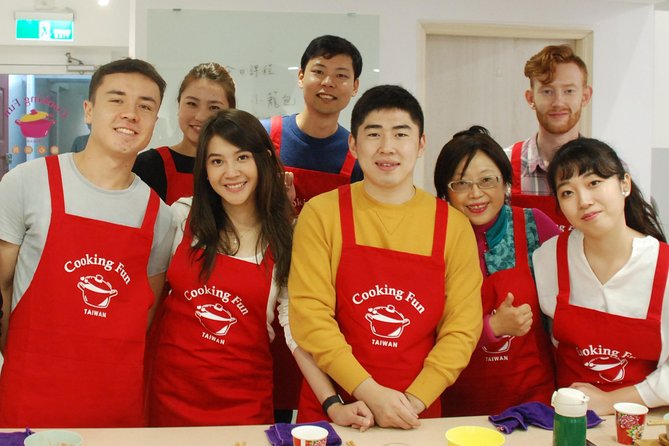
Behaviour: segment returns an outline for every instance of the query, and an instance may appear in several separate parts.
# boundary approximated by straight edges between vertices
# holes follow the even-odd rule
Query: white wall
[[[669,9],[655,12],[655,31],[654,60],[655,64],[654,71],[654,106],[653,111],[654,115],[653,140],[653,147],[658,148],[669,149]]]
[[[0,72],[12,74],[52,74],[65,73],[66,52],[71,52],[74,57],[81,59],[87,64],[101,64],[128,55],[129,33],[130,0],[111,0],[111,6],[104,8],[98,6],[96,0],[54,0],[54,7],[58,9],[71,8],[74,12],[75,19],[74,28],[74,41],[70,43],[56,43],[24,41],[19,42],[15,40],[14,11],[33,11],[33,0],[2,0],[0,7]]]
[[[594,30],[594,64],[592,68],[594,90],[592,135],[606,140],[619,150],[630,166],[641,187],[647,193],[650,189],[650,167],[652,130],[653,30],[654,11],[652,5],[596,0],[565,0],[561,1],[509,0],[502,2],[495,0],[424,0],[411,2],[402,0],[344,0],[336,2],[305,2],[301,0],[285,0],[277,3],[273,0],[229,0],[223,3],[216,0],[189,0],[188,9],[295,11],[306,12],[380,14],[380,79],[382,83],[399,83],[424,99],[424,77],[422,63],[424,59],[424,38],[419,22],[424,21],[440,21],[585,28]],[[136,53],[139,58],[146,53],[146,34],[139,24],[146,23],[146,10],[185,7],[183,0],[136,0],[137,35]],[[422,179],[422,169],[418,169],[417,182],[422,185],[430,179]],[[362,78],[361,90],[369,87]]]
[[[645,192],[650,191],[650,164],[653,124],[653,75],[654,13],[652,5],[600,0],[564,0],[560,1],[536,0],[416,0],[342,0],[335,2],[307,2],[303,0],[225,0],[111,0],[111,5],[105,9],[98,7],[93,0],[55,0],[56,8],[68,6],[75,10],[76,42],[69,46],[47,48],[33,44],[17,45],[13,40],[13,11],[29,9],[26,0],[3,0],[0,10],[0,69],[7,69],[7,63],[50,63],[63,60],[63,53],[68,50],[87,52],[90,58],[111,58],[126,49],[128,54],[143,57],[146,53],[146,10],[179,8],[224,10],[378,14],[380,18],[380,82],[401,84],[424,99],[424,35],[419,24],[423,21],[440,21],[585,28],[594,30],[594,62],[592,68],[594,89],[592,134],[613,144],[632,168],[632,172]],[[288,24],[277,24],[277,32],[290,32]],[[244,36],[240,36],[237,45],[243,45]],[[417,183],[422,184],[423,178],[417,177]],[[362,89],[368,88],[363,79]],[[184,33],[190,30],[174,30]]]

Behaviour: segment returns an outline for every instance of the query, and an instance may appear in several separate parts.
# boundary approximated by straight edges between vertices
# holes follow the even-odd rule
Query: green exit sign
[[[16,40],[33,40],[48,41],[69,42],[73,41],[73,20],[48,20],[26,19],[16,19]]]

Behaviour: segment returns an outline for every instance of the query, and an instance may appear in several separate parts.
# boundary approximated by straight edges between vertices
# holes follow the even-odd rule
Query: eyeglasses
[[[452,191],[458,193],[463,193],[468,192],[472,189],[474,185],[477,185],[479,189],[490,189],[494,188],[499,184],[500,180],[500,176],[486,176],[476,181],[462,180],[452,181],[447,184],[448,188]]]

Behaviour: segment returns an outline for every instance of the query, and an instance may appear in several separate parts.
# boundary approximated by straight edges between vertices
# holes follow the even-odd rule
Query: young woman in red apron
[[[653,208],[646,202],[613,150],[602,142],[592,139],[581,138],[564,145],[556,154],[549,168],[548,179],[562,210],[574,228],[571,234],[562,234],[557,241],[537,251],[535,261],[542,310],[553,319],[552,330],[556,345],[557,382],[560,387],[571,386],[581,389],[591,397],[589,406],[601,415],[613,413],[612,405],[619,401],[632,401],[652,407],[669,404],[669,399],[662,399],[669,389],[666,337],[669,324],[667,315],[666,286],[669,263],[669,249]]]
[[[273,281],[278,291],[285,285],[290,261],[293,211],[285,190],[282,167],[272,148],[268,135],[257,119],[244,111],[229,109],[219,113],[202,128],[203,136],[196,160],[194,194],[188,218],[183,225],[183,238],[177,248],[168,271],[170,294],[166,297],[157,335],[149,387],[150,424],[156,426],[263,424],[273,423],[272,384],[272,363],[268,327],[268,311],[273,312],[277,296],[271,293]]]
[[[140,153],[132,170],[146,183],[157,192],[168,205],[183,197],[193,196],[193,169],[200,130],[208,118],[217,111],[236,107],[235,91],[235,83],[224,66],[211,62],[197,65],[190,70],[181,83],[178,94],[178,123],[183,136],[180,142],[171,147],[166,146]]]
[[[155,193],[150,194],[144,219],[140,229],[87,218],[66,213],[59,158],[52,156],[46,158],[52,210],[49,230],[40,262],[29,287],[10,316],[11,335],[7,340],[4,353],[5,360],[0,381],[0,426],[97,427],[139,427],[145,424],[143,413],[144,390],[143,373],[144,344],[149,310],[155,298],[145,275],[153,238],[153,230],[160,200]],[[107,259],[104,264],[92,259]],[[109,234],[113,234],[113,243],[109,243]],[[72,292],[58,294],[58,289]]]
[[[544,240],[559,233],[555,224],[549,221],[539,230],[535,211],[505,205],[505,186],[511,182],[512,168],[503,150],[488,134],[484,128],[476,126],[457,134],[443,148],[435,166],[435,185],[438,194],[467,216],[474,227],[479,245],[479,253],[484,280],[481,292],[484,318],[484,332],[468,365],[453,385],[446,389],[442,397],[442,415],[447,416],[495,415],[511,406],[530,401],[539,401],[549,404],[551,395],[555,388],[551,349],[547,333],[543,330],[534,280],[529,264],[528,244],[534,249]]]

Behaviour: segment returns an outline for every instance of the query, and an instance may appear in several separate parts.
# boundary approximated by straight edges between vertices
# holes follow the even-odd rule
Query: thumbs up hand
[[[507,335],[512,336],[523,336],[528,333],[532,325],[532,311],[529,304],[525,304],[515,307],[513,305],[514,297],[512,293],[508,293],[505,299],[495,311],[489,320],[490,326],[495,336],[499,337]]]

